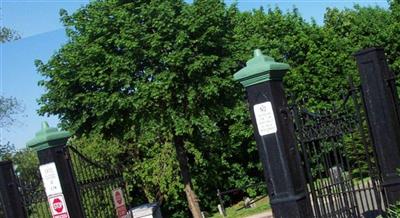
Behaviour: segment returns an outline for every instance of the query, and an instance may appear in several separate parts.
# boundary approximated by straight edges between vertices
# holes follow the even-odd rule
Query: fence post
[[[38,159],[39,157],[40,167],[48,166],[54,163],[61,187],[61,190],[55,194],[49,193],[49,191],[46,187],[45,180],[44,182],[47,196],[49,199],[58,196],[62,195],[65,200],[67,211],[69,217],[78,218],[83,218],[84,215],[76,182],[73,173],[71,163],[65,149],[66,143],[70,135],[67,131],[58,131],[57,128],[50,128],[46,122],[44,122],[40,131],[36,133],[36,137],[27,142],[27,146],[37,151]],[[51,192],[56,192],[54,187],[49,187],[54,189]],[[52,183],[57,183],[59,182],[53,180]],[[54,178],[53,174],[52,178]]]
[[[26,216],[23,201],[19,192],[17,179],[14,172],[13,165],[11,161],[0,161],[0,198],[2,205],[5,218],[25,218]]]
[[[377,157],[380,173],[382,180],[382,184],[387,200],[387,204],[393,204],[400,200],[400,176],[397,174],[400,167],[400,125],[397,110],[397,92],[394,88],[394,75],[389,69],[386,60],[383,48],[369,48],[354,54],[358,67],[359,72],[361,76],[361,87],[371,136]]]
[[[311,204],[307,195],[307,190],[304,172],[301,163],[299,153],[296,147],[292,118],[289,110],[287,106],[287,102],[282,82],[282,78],[289,68],[289,65],[275,62],[273,58],[263,55],[259,49],[254,51],[254,57],[246,63],[246,67],[241,70],[234,75],[234,79],[240,82],[246,88],[251,117],[254,129],[254,134],[258,148],[260,158],[263,166],[271,205],[274,217],[291,218],[304,218],[313,216]]]

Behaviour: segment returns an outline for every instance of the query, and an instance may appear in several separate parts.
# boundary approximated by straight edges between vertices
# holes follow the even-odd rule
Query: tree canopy
[[[4,43],[10,41],[16,40],[20,38],[19,34],[14,30],[7,27],[1,26],[0,27],[0,43]]]
[[[328,108],[327,100],[341,100],[340,90],[347,86],[347,77],[356,78],[356,67],[351,55],[359,49],[371,46],[385,46],[393,70],[399,68],[399,8],[398,3],[392,1],[390,9],[356,6],[352,9],[339,10],[334,8],[327,9],[323,25],[305,21],[296,9],[284,14],[279,8],[263,9],[242,12],[234,5],[228,6],[218,0],[197,0],[191,4],[174,0],[103,0],[91,2],[71,15],[61,10],[61,17],[69,39],[46,63],[35,62],[44,79],[38,83],[48,91],[40,97],[40,114],[59,115],[62,127],[75,133],[76,137],[73,142],[89,152],[97,159],[107,161],[124,170],[134,195],[134,204],[157,200],[162,203],[165,215],[172,217],[188,217],[188,207],[195,217],[198,210],[197,202],[204,210],[216,209],[215,189],[230,189],[257,183],[263,180],[242,86],[232,80],[232,75],[243,66],[255,48],[261,48],[265,53],[280,61],[289,63],[292,68],[285,78],[285,85],[289,93],[295,94],[296,98],[307,98],[308,108]],[[252,189],[250,193],[256,193],[260,190]],[[183,200],[186,192],[187,201]]]

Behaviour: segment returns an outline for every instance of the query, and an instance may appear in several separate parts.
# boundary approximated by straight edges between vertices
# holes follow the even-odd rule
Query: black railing
[[[308,190],[308,195],[313,205],[314,217],[361,217],[383,214],[384,203],[382,193],[380,189],[380,182],[376,157],[369,136],[367,123],[362,104],[362,98],[358,88],[356,88],[351,84],[350,90],[344,97],[340,107],[327,110],[310,113],[300,104],[293,104],[292,111],[294,116],[296,135],[303,165],[306,175]]]
[[[68,154],[70,158],[74,175],[77,183],[84,212],[86,217],[90,218],[105,217],[115,217],[115,210],[112,195],[112,190],[116,188],[121,188],[124,193],[125,199],[128,200],[128,196],[126,190],[126,185],[123,178],[123,173],[118,170],[111,168],[110,166],[97,161],[92,160],[82,153],[76,148],[72,146],[68,146]]]
[[[41,178],[38,171],[38,175],[33,179],[33,178],[29,181],[24,180],[20,178],[19,183],[20,190],[26,212],[29,218],[48,218],[52,217],[50,212],[47,198]]]

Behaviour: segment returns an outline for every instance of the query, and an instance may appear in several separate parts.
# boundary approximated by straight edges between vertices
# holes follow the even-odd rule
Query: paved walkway
[[[258,214],[246,217],[244,218],[273,218],[272,211],[268,211],[266,212],[265,212]]]

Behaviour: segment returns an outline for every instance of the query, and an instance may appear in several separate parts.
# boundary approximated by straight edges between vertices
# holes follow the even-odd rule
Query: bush
[[[391,205],[387,210],[387,217],[390,218],[396,218],[400,217],[400,202],[398,202],[394,205]]]

